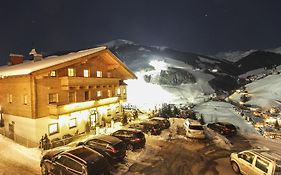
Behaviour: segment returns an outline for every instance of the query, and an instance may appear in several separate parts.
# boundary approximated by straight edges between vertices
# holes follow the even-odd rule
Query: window
[[[58,101],[58,93],[52,93],[50,94],[49,95],[49,104],[53,103],[57,103]]]
[[[76,93],[74,92],[69,92],[69,103],[77,102],[76,101]]]
[[[107,91],[108,97],[111,97],[112,96],[112,92],[109,88]]]
[[[55,134],[59,132],[58,123],[52,123],[54,124],[49,124],[48,128],[49,132],[49,135]]]
[[[84,77],[89,77],[89,71],[90,70],[86,69],[84,71]]]
[[[9,94],[8,97],[8,102],[11,103],[13,102],[13,98],[12,94]]]
[[[75,72],[74,68],[68,68],[68,76],[72,77],[75,76]]]
[[[102,77],[102,71],[97,71],[97,77]]]
[[[102,92],[101,91],[97,91],[97,97],[101,97],[102,96]]]
[[[119,87],[117,90],[117,95],[120,95],[121,93],[121,89]]]
[[[123,94],[126,94],[126,89],[124,88],[123,90]]]
[[[80,175],[82,171],[82,165],[76,161],[71,158],[66,158],[63,163],[63,165],[64,165],[69,168],[77,172],[79,172]]]
[[[77,126],[77,122],[76,118],[73,118],[69,120],[69,129],[73,128]]]
[[[84,94],[85,101],[89,100],[90,99],[89,92],[90,91],[85,91]]]
[[[266,173],[268,172],[269,164],[268,162],[258,157],[257,157],[255,166],[260,170]]]
[[[50,76],[52,77],[56,77],[56,70],[55,72],[54,70],[50,72]]]
[[[107,72],[107,76],[108,78],[112,77],[112,73],[111,72]]]
[[[28,101],[28,96],[26,95],[24,95],[24,105],[27,105]]]
[[[255,156],[252,154],[248,152],[244,152],[244,153],[238,155],[239,158],[241,158],[251,164],[252,164],[253,160]]]

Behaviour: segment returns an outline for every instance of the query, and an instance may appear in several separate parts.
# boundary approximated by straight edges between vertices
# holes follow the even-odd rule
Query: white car
[[[186,136],[192,138],[205,139],[206,137],[205,131],[203,125],[201,125],[199,121],[190,119],[186,119],[185,124],[184,122],[184,127],[186,131]]]
[[[247,150],[239,153],[232,153],[230,156],[230,161],[233,169],[236,173],[240,173],[246,175],[281,175],[281,154],[268,150]]]

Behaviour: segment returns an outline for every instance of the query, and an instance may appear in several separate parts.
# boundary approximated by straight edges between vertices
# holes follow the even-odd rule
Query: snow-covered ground
[[[0,162],[0,175],[33,175],[40,174],[40,168],[41,151],[37,148],[27,148],[18,144],[7,138],[1,135],[0,136],[0,157],[1,155]]]
[[[245,104],[257,105],[266,108],[279,105],[281,104],[277,101],[281,101],[281,76],[279,75],[270,75],[266,77],[259,80],[257,80],[251,83],[246,85],[246,89],[250,95],[251,99]],[[240,95],[242,95],[238,93],[234,93],[229,97],[233,100],[239,102],[240,100]]]

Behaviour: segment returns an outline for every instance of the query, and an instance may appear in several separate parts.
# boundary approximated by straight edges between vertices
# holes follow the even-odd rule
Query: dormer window
[[[71,77],[75,76],[75,69],[73,68],[68,68],[68,76]]]
[[[56,70],[55,72],[54,70],[50,72],[50,76],[52,77],[56,77]]]
[[[84,71],[84,77],[89,77],[89,71],[90,70],[86,69]]]
[[[120,95],[121,93],[121,89],[119,87],[117,90],[117,95]]]
[[[97,97],[101,97],[102,96],[102,92],[101,91],[97,91]]]
[[[97,71],[97,77],[102,77],[102,71]]]

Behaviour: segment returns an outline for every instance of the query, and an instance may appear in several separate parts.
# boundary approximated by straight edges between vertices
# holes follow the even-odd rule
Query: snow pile
[[[225,137],[208,128],[206,126],[205,131],[206,133],[209,138],[219,147],[224,149],[231,150],[232,146],[231,142]]]
[[[40,169],[41,151],[37,148],[27,148],[23,146],[13,142],[13,141],[1,135],[0,136],[0,153],[1,157],[0,166],[0,174],[3,175],[15,174],[15,175],[19,174],[21,175],[40,174]]]

